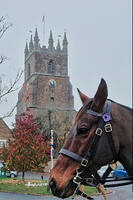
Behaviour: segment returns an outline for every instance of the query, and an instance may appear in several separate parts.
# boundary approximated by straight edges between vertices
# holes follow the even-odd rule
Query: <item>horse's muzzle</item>
[[[53,194],[53,195],[58,196],[60,195],[60,193],[57,188],[57,184],[54,178],[52,178],[49,183],[49,185]]]
[[[53,194],[54,195],[63,199],[63,198],[67,198],[69,196],[73,194],[74,193],[69,191],[71,188],[72,190],[73,180],[70,180],[66,187],[64,189],[60,190],[58,189],[57,184],[54,178],[52,178],[49,183],[49,185]],[[74,189],[73,190],[74,192]]]

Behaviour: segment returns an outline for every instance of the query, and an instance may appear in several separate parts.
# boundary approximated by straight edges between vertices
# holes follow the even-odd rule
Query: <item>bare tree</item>
[[[5,100],[6,102],[6,99],[7,95],[15,91],[19,88],[17,83],[18,83],[22,75],[23,71],[21,70],[22,71],[18,71],[14,80],[9,82],[8,85],[9,86],[2,85],[2,79],[0,79],[0,104],[2,104]],[[5,17],[3,16],[1,16],[0,19],[0,41],[8,29],[12,26],[12,23],[7,22]],[[11,116],[16,106],[16,104],[10,111],[3,116],[0,116],[0,118],[3,118]],[[5,56],[0,55],[0,64],[1,64],[8,58]]]
[[[10,85],[7,87],[3,87],[3,89],[1,85],[0,92],[0,104],[2,99],[2,98],[8,94],[13,92],[20,88],[20,87],[17,86],[17,84],[20,79],[22,75],[23,71],[19,71],[16,76],[13,82],[10,82]]]
[[[1,17],[0,18],[0,40],[2,38],[5,33],[9,28],[10,27],[12,26],[12,23],[9,23],[7,22],[5,17],[3,16]],[[2,64],[5,60],[7,57],[5,56],[0,55],[0,64]]]
[[[22,69],[21,71],[19,71],[16,75],[15,79],[14,80],[9,82],[8,86],[2,86],[2,85],[1,83],[0,92],[0,104],[4,103],[3,102],[7,101],[8,94],[10,94],[14,92],[20,88],[17,83],[18,83],[23,73]],[[15,104],[12,109],[3,115],[1,116],[0,117],[1,118],[11,117],[17,105],[18,104]]]

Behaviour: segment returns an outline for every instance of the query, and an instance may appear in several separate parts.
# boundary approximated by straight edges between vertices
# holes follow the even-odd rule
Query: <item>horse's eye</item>
[[[88,129],[89,128],[81,128],[78,130],[78,134],[82,134],[87,133]]]

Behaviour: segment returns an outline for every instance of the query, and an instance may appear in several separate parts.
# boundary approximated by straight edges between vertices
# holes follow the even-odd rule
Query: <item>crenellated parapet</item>
[[[40,41],[38,34],[37,28],[35,29],[34,42],[31,34],[29,45],[28,44],[26,41],[26,46],[24,51],[25,55],[25,59],[26,61],[28,57],[34,52],[42,52],[48,54],[46,53],[51,54],[59,54],[63,55],[62,54],[67,56],[68,50],[68,43],[67,39],[66,32],[64,32],[64,37],[62,42],[62,46],[61,48],[60,41],[59,39],[58,39],[56,47],[54,45],[54,41],[52,33],[52,30],[50,30],[49,40],[48,41],[48,47],[44,46],[45,45],[41,46]]]

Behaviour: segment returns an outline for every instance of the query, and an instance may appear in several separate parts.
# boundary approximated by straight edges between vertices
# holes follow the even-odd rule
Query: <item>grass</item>
[[[45,183],[45,181],[38,180],[26,180],[24,183],[22,180],[16,179],[10,179],[12,178],[8,179],[7,178],[5,179],[1,179],[0,182],[0,192],[4,192],[19,193],[27,194],[38,195],[51,195],[51,192],[47,192],[47,186],[37,186],[33,187],[33,186],[28,187],[24,184],[26,184],[30,181],[30,183],[35,183],[39,184],[41,183]]]
[[[47,186],[37,186],[33,187],[33,186],[28,187],[24,184],[26,184],[30,181],[31,185],[33,183],[39,184],[44,183],[46,183],[46,181],[38,180],[26,180],[24,183],[22,180],[16,179],[10,179],[6,178],[4,179],[0,179],[0,192],[4,192],[19,193],[27,194],[38,195],[52,195],[52,193],[47,191]],[[91,187],[86,187],[85,185],[84,190],[84,192],[88,194],[89,195],[93,194],[91,193],[96,193],[97,191],[96,189]]]
[[[88,195],[91,195],[98,192],[96,188],[94,187],[85,186],[84,188],[84,192]]]

